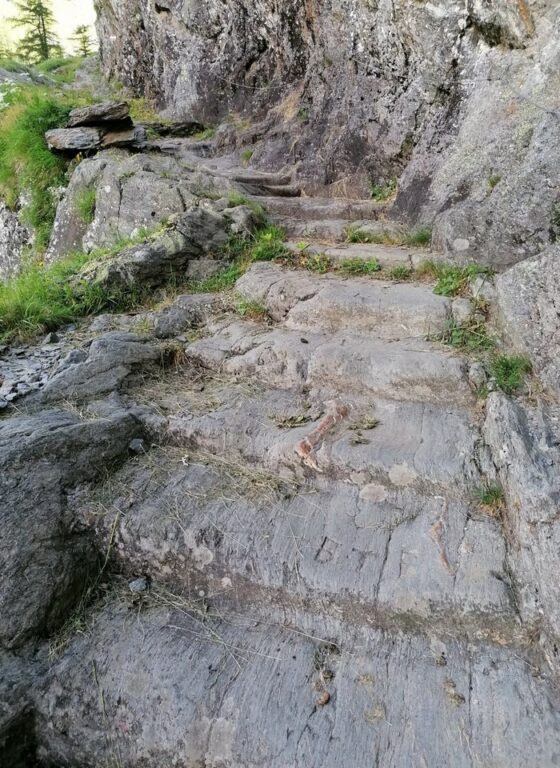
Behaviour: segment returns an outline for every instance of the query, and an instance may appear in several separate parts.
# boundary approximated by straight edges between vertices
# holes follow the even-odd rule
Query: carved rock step
[[[103,502],[104,515],[88,504],[83,515],[94,515],[104,547],[113,540],[115,556],[127,574],[147,573],[155,582],[165,582],[189,594],[229,592],[243,605],[267,603],[296,608],[304,604],[313,612],[335,615],[350,622],[403,629],[414,628],[447,636],[467,636],[476,642],[490,638],[500,643],[523,642],[526,631],[517,619],[506,574],[505,545],[498,521],[483,516],[475,518],[466,504],[402,490],[390,491],[374,484],[361,489],[343,483],[315,480],[298,486],[226,456],[188,455],[169,450],[157,452],[118,472],[114,479],[115,498]]]
[[[354,218],[345,218],[341,216],[337,218],[324,217],[310,218],[294,213],[290,215],[276,213],[271,217],[274,223],[282,228],[287,233],[288,237],[300,240],[317,239],[331,242],[346,242],[349,230],[354,226],[355,222]],[[360,222],[368,227],[368,231],[381,234],[387,230],[389,223],[375,220]],[[255,198],[255,202],[261,202],[260,198]]]
[[[378,400],[354,401],[346,399],[349,415],[317,445],[314,455],[319,472],[329,477],[350,482],[361,490],[373,483],[364,493],[382,498],[391,491],[408,490],[429,494],[445,492],[450,497],[471,499],[481,480],[474,460],[478,435],[467,412],[448,406]],[[183,384],[181,401],[176,394],[182,385],[178,381],[168,404],[150,392],[145,399],[169,415],[169,437],[175,444],[198,448],[212,454],[228,454],[232,459],[256,463],[261,469],[294,478],[303,476],[304,464],[295,451],[296,445],[318,426],[327,409],[324,405],[289,391],[273,390],[258,391],[243,384],[236,385],[232,382],[212,384],[211,380],[206,382],[202,394],[198,385],[189,393]],[[200,413],[200,403],[206,400],[205,412]]]
[[[286,247],[294,253],[315,254],[327,255],[336,264],[343,265],[345,261],[358,259],[366,261],[376,259],[382,268],[391,268],[397,266],[405,266],[414,269],[429,260],[439,261],[443,260],[443,256],[425,249],[377,244],[341,244],[334,246],[328,243],[287,241]]]
[[[310,222],[322,219],[346,219],[350,220],[363,219],[376,219],[387,209],[387,205],[365,200],[309,197],[299,197],[295,198],[280,196],[254,196],[255,201],[264,206],[268,213],[274,216],[281,216]]]
[[[436,767],[471,768],[475,765],[521,768],[531,765],[553,766],[560,749],[560,719],[550,687],[521,653],[490,647],[471,647],[421,638],[372,632],[354,633],[334,622],[319,627],[308,620],[304,634],[290,629],[293,615],[259,617],[243,611],[213,621],[196,606],[189,612],[187,599],[184,610],[153,609],[142,611],[118,603],[108,606],[90,631],[80,636],[52,668],[36,705],[39,757],[63,765],[71,754],[74,767],[112,764],[116,753],[123,768],[141,765],[151,768],[175,764],[190,766],[265,766],[269,768],[367,768],[377,762],[385,768],[422,765]],[[158,605],[168,598],[154,595],[146,600]]]
[[[187,358],[207,368],[244,378],[253,377],[271,386],[283,389],[304,388],[344,394],[370,394],[390,399],[448,404],[472,404],[473,396],[464,376],[464,360],[420,340],[386,342],[367,335],[340,331],[332,333],[308,333],[281,327],[270,328],[254,322],[226,318],[214,327],[215,334],[191,343],[186,349]]]
[[[256,263],[237,283],[237,290],[246,298],[263,304],[274,320],[285,320],[286,327],[303,330],[321,330],[334,331],[347,328],[357,332],[371,331],[376,337],[389,340],[408,338],[422,338],[442,331],[448,326],[451,315],[451,302],[447,298],[435,295],[429,285],[400,284],[365,278],[343,278],[331,275],[312,275],[291,270],[269,263]]]

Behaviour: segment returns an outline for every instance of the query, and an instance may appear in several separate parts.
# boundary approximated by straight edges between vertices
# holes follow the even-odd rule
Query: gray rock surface
[[[76,355],[70,354],[53,373],[40,395],[41,402],[47,403],[64,400],[78,400],[94,398],[117,390],[135,366],[162,363],[165,357],[165,350],[157,345],[148,337],[130,333],[125,333],[114,331],[100,336],[93,341],[86,355],[80,356],[76,362]]]
[[[0,570],[0,606],[3,618],[0,634],[0,646],[11,648],[22,645],[25,640],[38,634],[42,636],[62,622],[83,589],[85,580],[95,561],[95,553],[83,531],[75,527],[67,505],[67,493],[73,487],[87,480],[92,480],[109,465],[126,455],[130,440],[142,435],[142,430],[135,418],[126,412],[115,410],[111,417],[83,420],[73,413],[59,410],[45,411],[33,416],[15,418],[0,422],[0,544],[3,554]]]
[[[314,768],[367,767],[376,759],[386,768],[420,764],[464,768],[493,764],[521,768],[533,762],[553,766],[560,747],[557,704],[545,681],[517,653],[495,647],[463,647],[450,640],[438,641],[407,635],[390,636],[372,630],[360,632],[332,621],[320,627],[300,612],[241,612],[222,622],[211,612],[204,618],[203,602],[186,596],[174,611],[163,593],[148,612],[129,611],[122,602],[109,607],[96,621],[96,632],[78,639],[64,658],[53,667],[37,699],[39,755],[63,764],[71,757],[75,766],[93,766],[117,753],[122,766],[173,764],[174,760],[190,766],[252,766]],[[152,713],[162,713],[155,737]],[[407,739],[394,736],[405,723]]]
[[[438,3],[411,3],[407,0],[363,4],[357,0],[317,1],[311,9],[296,0],[286,0],[280,11],[272,1],[235,3],[212,0],[202,5],[180,0],[159,3],[109,0],[98,4],[98,28],[102,63],[106,75],[120,77],[135,93],[152,95],[168,114],[214,125],[223,124],[216,139],[217,146],[238,150],[252,148],[251,167],[275,170],[296,163],[309,191],[336,196],[367,196],[371,182],[382,187],[394,178],[399,180],[393,215],[413,223],[433,223],[436,246],[457,260],[478,258],[502,268],[539,251],[550,241],[558,198],[558,113],[557,94],[559,8],[555,0],[444,0]]]
[[[91,127],[82,127],[78,128],[65,128],[53,129],[46,132],[45,137],[49,149],[64,152],[77,153],[88,150],[97,149],[102,144],[103,133],[99,128]]]
[[[17,274],[21,266],[21,259],[24,248],[30,241],[30,233],[22,224],[16,212],[10,210],[0,199],[0,280],[5,280]]]
[[[101,123],[118,121],[126,119],[129,115],[130,109],[127,102],[113,102],[103,102],[88,106],[74,109],[70,112],[67,124],[68,128],[94,125]]]
[[[527,356],[532,362],[542,381],[556,396],[560,393],[560,247],[554,245],[535,258],[526,260],[500,275],[496,280],[498,320],[509,346],[519,354]]]

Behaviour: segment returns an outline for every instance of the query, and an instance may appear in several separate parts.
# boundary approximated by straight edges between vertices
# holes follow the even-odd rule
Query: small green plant
[[[523,385],[526,375],[532,371],[532,365],[529,359],[523,356],[519,356],[497,355],[491,360],[490,367],[491,374],[495,380],[498,387],[507,394],[513,394],[519,390]]]
[[[388,200],[396,194],[398,185],[396,179],[392,179],[387,182],[382,184],[376,184],[372,182],[370,185],[370,194],[372,199],[377,202],[383,202]]]
[[[256,241],[251,250],[251,258],[255,261],[271,261],[277,259],[290,258],[291,254],[284,244],[285,234],[283,230],[276,226],[268,226],[261,230],[256,237]]]
[[[407,280],[411,277],[413,273],[413,269],[411,267],[404,265],[395,265],[389,272],[389,276],[391,280],[398,281],[403,281]]]
[[[231,289],[237,281],[245,272],[247,268],[246,264],[238,262],[234,262],[221,271],[205,279],[191,283],[189,287],[193,292],[202,293],[212,293],[225,291]]]
[[[228,207],[233,208],[239,206],[244,206],[249,207],[261,222],[264,223],[266,216],[263,206],[256,202],[251,200],[237,192],[232,191],[228,193]]]
[[[349,243],[356,244],[364,244],[379,243],[383,242],[382,236],[363,229],[355,228],[350,228],[347,232],[346,238]]]
[[[83,190],[77,198],[77,207],[80,218],[86,224],[90,224],[94,221],[96,206],[96,192],[95,188],[89,188]]]
[[[448,345],[466,352],[481,352],[490,350],[495,346],[495,342],[488,333],[485,322],[473,316],[464,323],[458,323],[454,320],[450,321],[447,328],[438,336],[433,339],[440,341]]]
[[[240,158],[243,165],[248,165],[252,158],[254,153],[254,150],[250,149],[246,149],[241,152]]]
[[[411,247],[427,247],[431,245],[432,237],[432,229],[427,227],[423,227],[403,235],[402,244]]]
[[[214,138],[216,134],[216,129],[213,127],[208,127],[203,130],[195,134],[193,138],[200,141],[208,141]]]
[[[302,108],[298,110],[297,114],[297,118],[301,123],[305,123],[309,122],[309,113],[308,109]]]
[[[312,254],[304,257],[301,264],[309,271],[321,274],[325,274],[331,268],[332,262],[331,258],[324,254]]]
[[[500,484],[494,483],[496,484],[486,484],[477,489],[475,493],[475,497],[479,504],[495,514],[503,509],[505,502],[505,497],[503,489]]]
[[[502,178],[501,176],[496,174],[492,174],[489,178],[488,181],[488,185],[491,190],[492,190],[501,182]]]
[[[268,311],[264,305],[257,301],[249,300],[239,296],[236,302],[236,310],[240,316],[249,319],[261,321],[268,319]]]
[[[380,271],[381,267],[377,259],[373,258],[368,259],[350,258],[351,259],[346,259],[339,265],[338,270],[343,273],[353,275],[370,275]]]
[[[465,266],[461,266],[444,263],[440,263],[429,260],[420,266],[417,271],[418,275],[432,277],[437,280],[434,293],[445,296],[455,296],[467,293],[471,282],[475,278],[480,275],[489,275],[490,271],[488,268],[477,264],[469,264]]]

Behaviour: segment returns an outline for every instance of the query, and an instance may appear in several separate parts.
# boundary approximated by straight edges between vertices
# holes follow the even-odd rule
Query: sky
[[[51,0],[51,4],[58,26],[57,32],[65,48],[71,49],[72,45],[68,42],[76,26],[83,24],[92,25],[92,35],[95,16],[93,5],[93,0]],[[9,0],[0,0],[0,39],[11,41],[21,33],[12,29],[7,19],[14,15],[14,4]]]

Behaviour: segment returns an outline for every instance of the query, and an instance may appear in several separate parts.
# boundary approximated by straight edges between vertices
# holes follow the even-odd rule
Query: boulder
[[[89,127],[80,127],[82,128],[53,129],[46,132],[45,137],[49,149],[64,152],[78,153],[84,151],[97,149],[101,145],[103,134],[99,128]]]
[[[121,102],[114,101],[110,102],[103,102],[88,106],[74,109],[70,112],[67,127],[72,128],[84,126],[94,126],[100,123],[113,122],[123,120],[129,117],[130,108],[127,102]]]
[[[84,420],[76,414],[61,410],[49,410],[0,422],[0,548],[3,554],[0,564],[0,612],[3,618],[0,628],[0,647],[11,648],[19,647],[29,638],[47,633],[56,628],[80,595],[86,578],[96,559],[90,541],[74,524],[68,505],[68,491],[78,484],[93,479],[106,467],[127,454],[130,440],[143,436],[143,431],[134,417],[126,411],[115,409],[106,417]]]
[[[63,361],[41,393],[40,397],[42,402],[52,402],[70,399],[82,400],[94,398],[117,390],[132,371],[134,367],[159,361],[163,353],[162,349],[147,337],[132,333],[115,331],[104,334],[93,341],[87,355],[79,356],[76,362],[76,356],[73,352]]]

